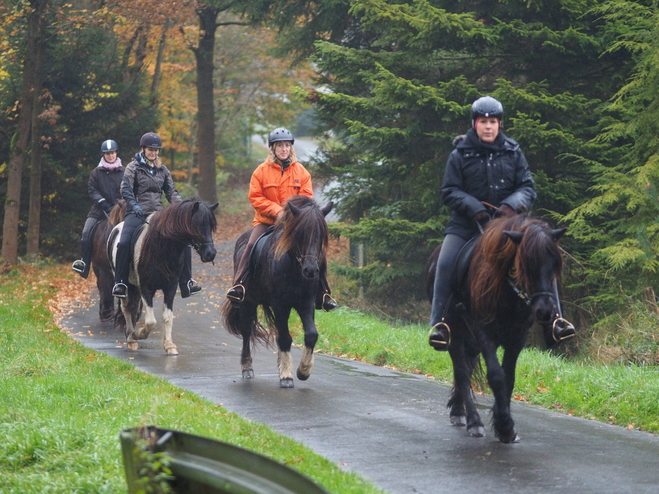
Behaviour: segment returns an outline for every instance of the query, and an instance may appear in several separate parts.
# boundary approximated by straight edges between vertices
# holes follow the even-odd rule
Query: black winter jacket
[[[137,153],[134,158],[126,167],[121,187],[121,194],[127,205],[127,213],[132,213],[134,205],[138,203],[145,215],[163,209],[162,198],[163,192],[170,203],[177,202],[182,200],[174,185],[173,180],[167,166],[161,165],[158,157],[158,165],[152,167],[148,165],[142,153]]]
[[[120,166],[111,170],[100,165],[92,170],[88,182],[88,193],[93,203],[87,216],[99,219],[105,219],[106,217],[100,203],[104,198],[112,207],[121,197],[120,188],[122,179],[124,172],[124,167]]]
[[[528,164],[518,143],[500,132],[495,142],[489,145],[480,141],[474,129],[470,129],[465,138],[461,141],[449,156],[440,193],[444,203],[451,209],[451,218],[445,229],[445,234],[455,234],[467,240],[480,231],[473,216],[488,209],[481,200],[499,208],[503,203],[520,212],[529,210],[536,197],[535,185]]]

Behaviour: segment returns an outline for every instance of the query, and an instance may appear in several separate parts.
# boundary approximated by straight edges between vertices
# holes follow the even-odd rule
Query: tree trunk
[[[7,263],[16,264],[18,260],[18,237],[22,174],[24,161],[30,140],[30,135],[34,101],[38,95],[35,91],[36,72],[37,64],[37,41],[43,37],[45,28],[45,19],[44,14],[49,0],[31,0],[32,11],[28,14],[27,25],[27,42],[26,57],[24,62],[23,87],[20,99],[18,125],[13,145],[10,150],[7,190],[3,227],[2,256]]]
[[[160,81],[162,73],[162,65],[166,43],[167,33],[171,26],[171,20],[167,19],[164,25],[159,43],[153,79],[150,91],[150,101],[152,105],[156,103]]]
[[[200,25],[199,45],[194,51],[197,64],[197,79],[198,125],[197,129],[199,180],[198,184],[199,195],[202,200],[211,204],[217,202],[215,156],[215,123],[213,89],[213,73],[214,65],[213,60],[218,10],[206,5],[197,9]]]
[[[27,255],[36,256],[39,252],[40,224],[42,193],[41,181],[42,177],[42,157],[41,124],[40,116],[42,109],[43,67],[45,54],[46,32],[46,16],[41,16],[39,24],[39,34],[35,41],[33,103],[31,115],[30,164],[30,180],[27,241]]]

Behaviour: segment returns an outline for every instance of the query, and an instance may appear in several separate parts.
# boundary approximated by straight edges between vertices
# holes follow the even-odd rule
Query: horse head
[[[318,278],[321,268],[326,263],[326,251],[328,240],[328,231],[325,216],[332,210],[333,202],[328,203],[321,209],[312,198],[304,196],[294,196],[285,204],[283,219],[278,223],[281,233],[275,252],[276,258],[280,258],[285,253],[290,253],[300,265],[302,276],[307,279],[314,279]]]
[[[219,202],[209,206],[202,202],[198,201],[194,203],[192,216],[198,215],[203,216],[199,225],[203,225],[199,232],[201,235],[192,240],[192,245],[199,255],[202,262],[213,262],[216,255],[216,249],[213,241],[212,234],[216,228],[216,219],[214,213],[218,206]]]
[[[559,240],[566,233],[566,228],[552,229],[545,223],[536,219],[527,219],[521,226],[519,230],[504,230],[503,232],[516,246],[515,258],[510,275],[510,282],[518,295],[530,306],[534,320],[544,327],[550,326],[558,320],[562,319],[558,295],[557,285],[562,269],[562,258],[558,244]],[[557,329],[558,332],[569,331],[569,328]]]

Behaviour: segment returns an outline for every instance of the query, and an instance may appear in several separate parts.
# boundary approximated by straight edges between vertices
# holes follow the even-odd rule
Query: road
[[[548,411],[516,401],[511,407],[522,442],[515,444],[501,444],[488,429],[485,439],[468,438],[464,428],[451,427],[445,406],[450,388],[431,379],[330,356],[317,355],[315,368],[308,382],[295,381],[295,389],[279,389],[275,353],[259,347],[254,358],[255,380],[242,380],[239,364],[240,341],[223,330],[218,311],[228,285],[232,242],[220,244],[215,265],[202,265],[195,259],[194,273],[204,286],[203,294],[188,300],[175,299],[174,339],[181,355],[167,358],[156,333],[140,343],[139,351],[127,352],[123,336],[98,320],[96,302],[76,310],[63,321],[64,329],[86,346],[130,362],[139,369],[162,377],[248,419],[268,424],[271,428],[302,443],[346,469],[355,471],[392,494],[492,493],[529,494],[565,493],[594,494],[656,494],[659,490],[659,437]],[[484,418],[491,402],[488,397],[478,397]],[[293,352],[295,366],[299,361],[300,351]],[[444,353],[436,358],[449,358]]]

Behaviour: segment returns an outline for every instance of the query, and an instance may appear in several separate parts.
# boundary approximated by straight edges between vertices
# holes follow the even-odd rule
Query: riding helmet
[[[140,148],[148,147],[158,149],[162,149],[162,141],[160,137],[156,134],[152,132],[148,132],[141,137],[140,142]]]
[[[104,141],[103,142],[101,146],[101,152],[104,153],[114,152],[118,151],[118,146],[116,142],[113,140],[109,139]]]
[[[268,146],[271,147],[275,142],[282,141],[289,141],[293,145],[295,141],[291,132],[285,128],[281,127],[274,130],[269,134],[268,142]]]
[[[502,126],[503,120],[503,106],[498,100],[490,96],[485,96],[478,99],[472,104],[471,111],[472,127],[475,126],[478,117],[491,117],[498,118]]]

